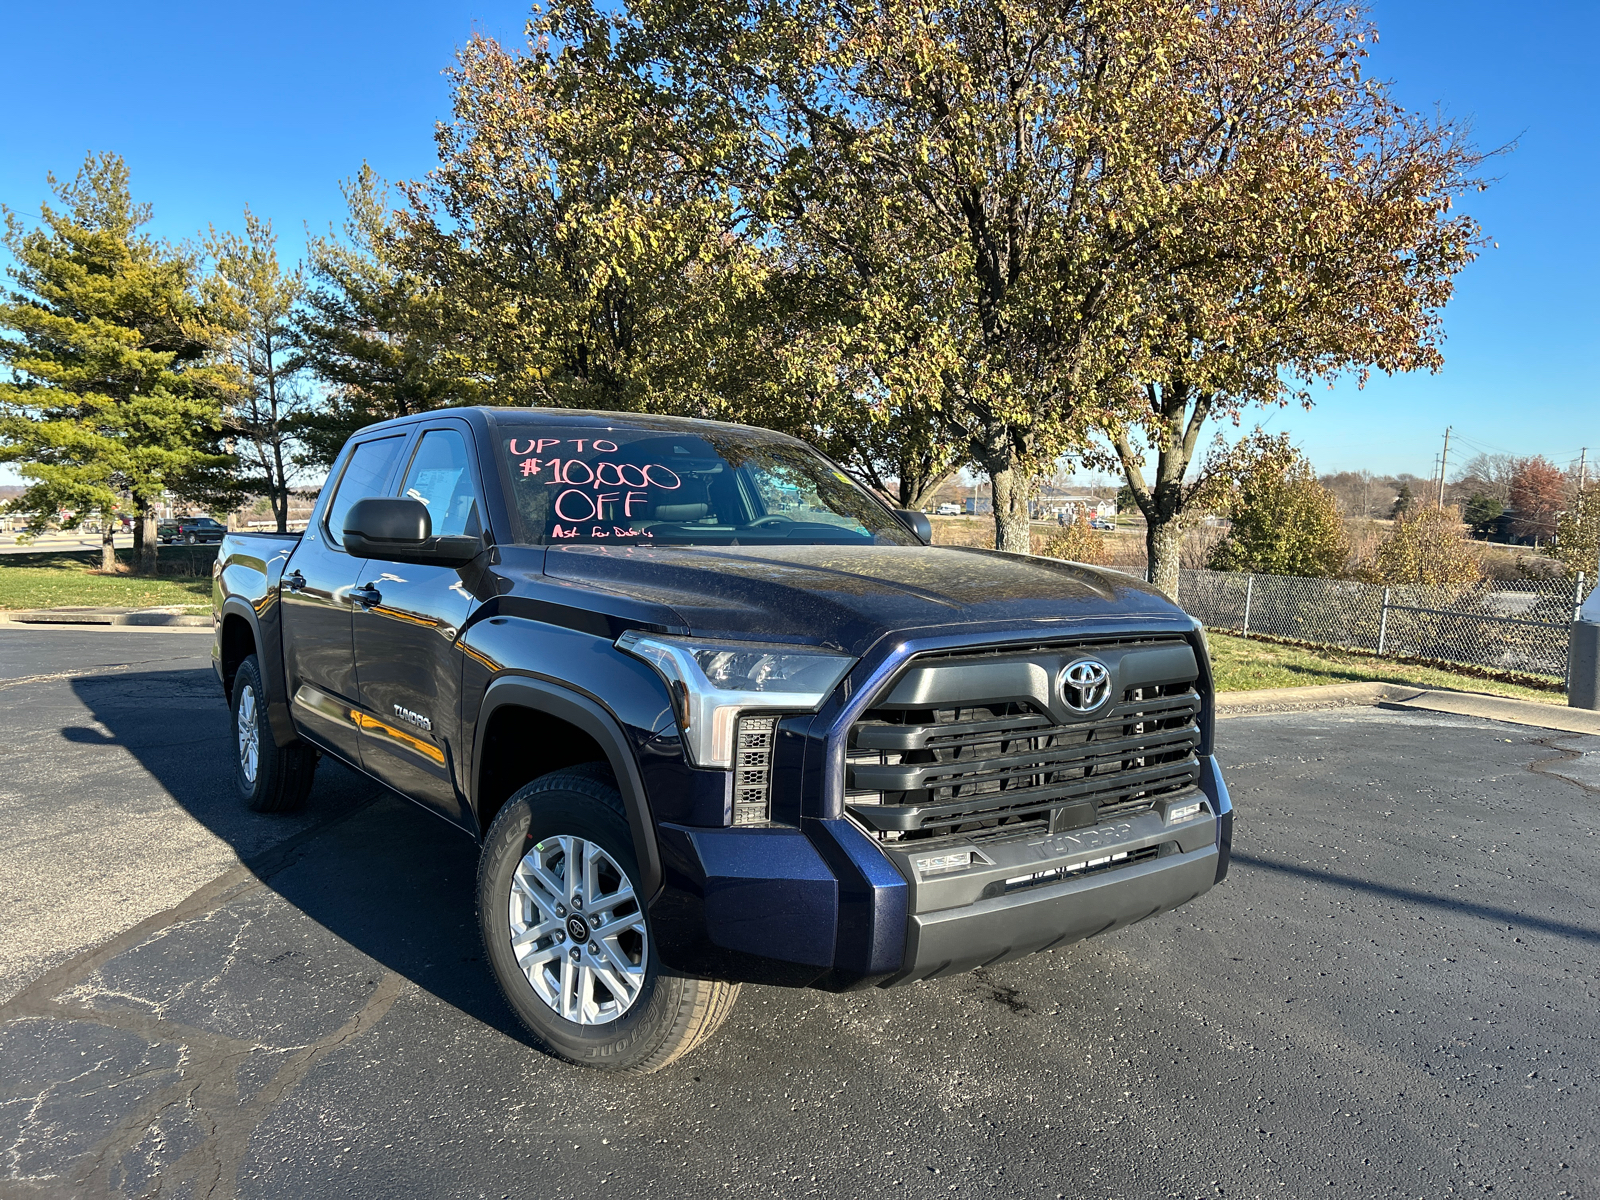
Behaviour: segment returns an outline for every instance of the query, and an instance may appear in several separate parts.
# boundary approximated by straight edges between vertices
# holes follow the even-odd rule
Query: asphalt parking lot
[[[1014,1196],[1018,1197],[1600,1195],[1600,861],[1600,739],[1454,716],[1365,708],[1234,718],[1222,723],[1219,748],[1239,813],[1234,871],[1226,884],[1175,914],[1078,946],[931,985],[838,996],[749,986],[718,1038],[667,1073],[623,1080],[559,1065],[527,1047],[481,963],[472,911],[473,845],[439,821],[325,761],[307,812],[286,819],[239,812],[228,802],[229,730],[203,633],[0,629],[0,1195],[15,1196]]]

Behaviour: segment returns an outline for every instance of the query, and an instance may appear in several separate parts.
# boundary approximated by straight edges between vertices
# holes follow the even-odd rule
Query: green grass
[[[1300,647],[1269,643],[1207,630],[1217,690],[1234,691],[1356,682],[1382,682],[1423,688],[1487,693],[1553,704],[1565,704],[1564,694],[1435,668],[1390,661],[1331,649],[1314,651]]]
[[[48,554],[0,555],[0,609],[34,609],[79,606],[137,608],[182,605],[206,608],[210,605],[212,585],[208,570],[200,575],[162,575],[156,578],[133,574],[99,575],[98,555]]]

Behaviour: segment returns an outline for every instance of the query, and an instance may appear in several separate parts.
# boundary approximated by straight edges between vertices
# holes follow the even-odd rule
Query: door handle
[[[284,577],[283,584],[290,592],[300,592],[306,587],[306,581],[302,573],[298,569],[289,575]]]
[[[381,592],[373,585],[369,583],[360,587],[351,589],[349,595],[353,605],[368,608],[381,604],[382,600]]]

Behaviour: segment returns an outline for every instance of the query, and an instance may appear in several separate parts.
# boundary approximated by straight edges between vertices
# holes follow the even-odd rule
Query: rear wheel
[[[523,788],[499,811],[486,839],[479,871],[478,912],[487,958],[506,999],[535,1038],[554,1055],[580,1065],[641,1074],[661,1069],[705,1040],[727,1018],[739,987],[670,973],[659,961],[640,887],[641,876],[619,793],[604,770],[588,764],[548,774]]]
[[[265,706],[265,693],[258,661],[253,655],[246,658],[237,669],[233,685],[232,704],[235,747],[235,779],[238,792],[252,810],[260,812],[288,812],[302,807],[309,793],[320,752],[305,742],[296,742],[285,748],[275,745]]]

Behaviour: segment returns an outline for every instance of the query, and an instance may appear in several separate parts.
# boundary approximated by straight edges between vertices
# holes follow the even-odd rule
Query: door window
[[[401,435],[365,442],[355,448],[343,473],[325,519],[325,532],[331,545],[342,547],[344,520],[350,508],[361,499],[385,494],[385,485],[406,439]]]
[[[425,433],[418,446],[403,485],[402,496],[422,502],[428,507],[432,532],[435,536],[482,535],[481,505],[465,440],[457,430],[437,429]]]

